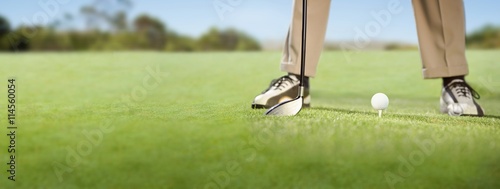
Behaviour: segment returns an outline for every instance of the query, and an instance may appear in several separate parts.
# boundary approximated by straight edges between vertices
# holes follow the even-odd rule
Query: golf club
[[[300,74],[299,95],[295,99],[283,102],[276,105],[272,107],[267,111],[266,111],[265,115],[284,116],[293,116],[299,113],[302,108],[303,103],[304,89],[305,62],[306,60],[306,44],[307,22],[307,0],[303,0],[302,28],[301,61]]]

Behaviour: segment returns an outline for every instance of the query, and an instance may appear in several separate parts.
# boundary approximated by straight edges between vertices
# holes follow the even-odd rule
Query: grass
[[[16,183],[6,179],[7,138],[4,134],[0,135],[0,152],[1,188],[252,188],[500,188],[500,62],[500,51],[468,51],[471,73],[468,79],[483,97],[480,101],[489,116],[484,118],[464,117],[450,117],[439,113],[440,80],[422,80],[419,54],[415,51],[397,51],[392,52],[362,52],[350,55],[351,61],[347,62],[341,52],[326,52],[322,57],[318,75],[312,82],[312,108],[304,110],[296,117],[264,117],[264,110],[250,110],[250,104],[254,96],[265,88],[270,79],[280,76],[278,61],[280,56],[279,52],[174,54],[149,52],[38,54],[0,54],[0,78],[16,77],[18,86],[17,121],[18,125]],[[391,98],[390,107],[381,120],[370,106],[370,97],[377,92],[384,92]],[[149,75],[147,69],[162,70],[146,86],[143,79]],[[7,133],[6,124],[2,124],[1,133]]]

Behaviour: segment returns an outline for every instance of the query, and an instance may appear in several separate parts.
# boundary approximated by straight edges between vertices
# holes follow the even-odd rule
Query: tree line
[[[500,26],[487,25],[469,34],[466,39],[467,45],[467,47],[472,48],[491,49],[500,48]]]
[[[172,51],[256,51],[262,49],[257,40],[243,32],[233,29],[224,29],[212,28],[206,32],[199,38],[195,38],[180,34],[168,28],[158,19],[148,15],[141,15],[134,19],[131,27],[127,26],[125,17],[122,13],[118,13],[113,19],[109,19],[109,29],[89,28],[83,31],[73,30],[61,30],[54,26],[21,26],[13,30],[5,17],[0,16],[0,51],[82,51],[93,50],[97,51],[143,50]],[[88,7],[85,7],[81,10],[87,14],[91,14],[95,11]]]
[[[261,50],[261,46],[258,41],[243,32],[233,29],[225,29],[211,28],[200,37],[196,38],[180,34],[168,28],[158,19],[148,15],[141,15],[134,19],[131,28],[126,22],[126,14],[123,12],[117,12],[111,16],[100,13],[90,6],[82,8],[81,12],[91,18],[102,18],[108,26],[106,31],[97,27],[89,27],[85,30],[81,31],[77,30],[62,30],[57,28],[57,22],[47,26],[21,26],[15,29],[11,28],[8,20],[0,15],[0,51],[82,51],[93,50],[97,51],[144,50],[171,51],[252,51]],[[473,32],[467,35],[466,40],[468,48],[476,48],[487,49],[500,48],[500,26],[496,26],[488,25]],[[99,20],[88,19],[88,23],[92,24],[99,23]]]

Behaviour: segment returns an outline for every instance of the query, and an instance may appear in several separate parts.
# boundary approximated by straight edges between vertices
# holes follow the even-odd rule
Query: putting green
[[[37,54],[0,54],[0,77],[3,81],[3,123],[0,129],[0,177],[1,188],[220,188],[399,188],[500,188],[500,61],[500,51],[468,51],[471,74],[467,79],[482,96],[480,101],[489,116],[484,118],[462,117],[450,117],[439,113],[440,80],[422,80],[419,54],[415,51],[395,51],[390,52],[361,52],[357,53],[325,52],[321,60],[317,77],[311,81],[312,108],[304,110],[296,117],[264,117],[264,110],[251,110],[250,105],[253,97],[264,89],[271,79],[279,76],[279,52],[233,53],[159,53],[149,52]],[[7,77],[16,76],[17,85],[16,182],[8,181],[7,124]],[[383,91],[392,101],[381,120],[370,104],[371,95]]]

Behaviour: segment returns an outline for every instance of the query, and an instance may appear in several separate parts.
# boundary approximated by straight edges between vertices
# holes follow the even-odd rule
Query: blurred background
[[[25,51],[117,51],[140,50],[194,52],[197,51],[243,51],[280,50],[289,25],[292,8],[292,0],[215,0],[175,1],[171,0],[161,1],[115,0],[41,0],[37,1],[25,0],[5,0],[0,3],[0,51],[8,52]],[[368,23],[377,21],[373,14],[387,9],[387,5],[392,1],[399,2],[402,9],[401,13],[392,15],[389,24],[381,27],[379,32],[364,45],[354,48],[360,50],[378,50],[417,49],[418,44],[413,13],[410,0],[386,0],[382,1],[356,0],[347,1],[333,0],[331,10],[326,42],[325,46],[327,50],[342,49],[342,44],[353,47],[358,30],[363,30]],[[465,0],[467,27],[467,48],[480,48],[485,49],[500,48],[500,12],[498,12],[500,1],[488,0]]]

